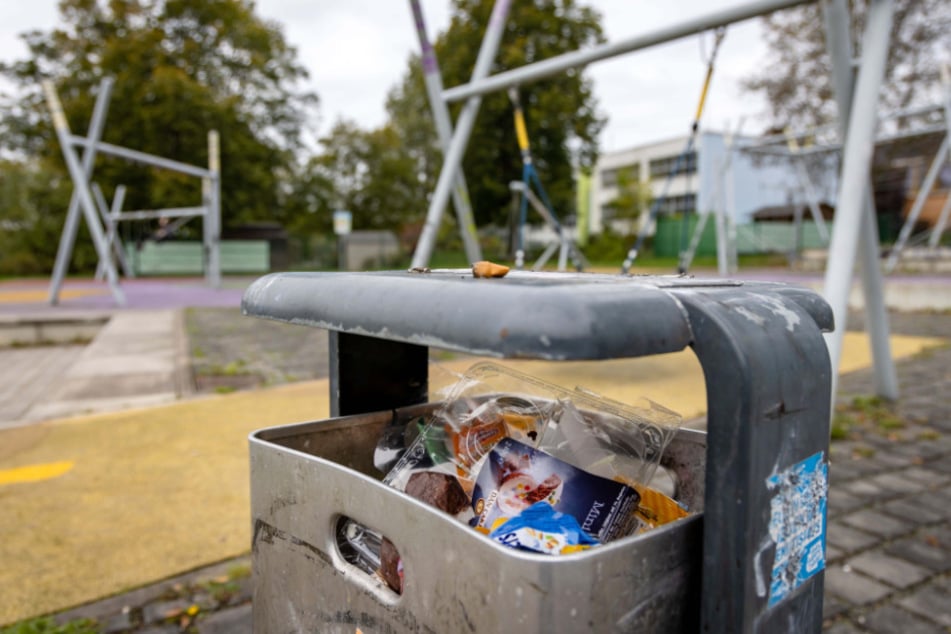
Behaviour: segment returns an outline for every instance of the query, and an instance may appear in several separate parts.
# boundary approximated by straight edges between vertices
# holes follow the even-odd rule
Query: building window
[[[601,172],[601,186],[605,188],[609,188],[618,187],[620,178],[626,178],[631,182],[637,182],[640,178],[640,164],[634,164],[629,166],[623,166],[612,169],[606,169]]]
[[[674,214],[687,212],[694,213],[696,210],[696,194],[687,194],[678,196],[670,196],[662,200],[656,201],[658,214]]]
[[[691,174],[697,172],[697,153],[693,151],[684,156],[678,155],[661,158],[650,161],[649,167],[650,175],[652,179],[664,178],[673,173],[680,174]]]

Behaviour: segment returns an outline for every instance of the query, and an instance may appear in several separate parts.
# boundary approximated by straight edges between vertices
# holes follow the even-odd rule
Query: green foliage
[[[575,203],[573,192],[573,160],[580,169],[590,169],[595,164],[598,153],[597,138],[606,120],[598,112],[592,81],[580,70],[572,70],[519,88],[534,162],[556,211],[562,218],[573,212]],[[535,2],[513,2],[493,69],[494,74],[604,42],[598,11],[573,0],[539,0]],[[510,198],[509,182],[521,178],[521,158],[514,131],[513,109],[508,96],[503,92],[484,96],[463,163],[477,224],[504,223]],[[489,0],[454,0],[450,27],[434,43],[445,85],[452,86],[468,82],[492,11],[493,3]],[[454,118],[461,106],[457,104],[452,108]]]
[[[69,186],[61,174],[49,168],[44,162],[32,161],[0,160],[0,269],[4,274],[21,275],[34,275],[47,273],[54,258],[60,234],[62,211],[58,215],[55,210],[64,210],[69,200]],[[90,249],[76,252],[76,262],[90,263],[94,262]]]
[[[351,123],[339,122],[324,141],[324,154],[314,161],[324,182],[332,182],[335,201],[354,213],[354,228],[407,227],[403,243],[413,243],[438,177],[442,158],[429,105],[419,56],[413,55],[401,82],[392,88],[385,103],[389,121],[379,130],[363,131]],[[565,217],[574,211],[573,164],[590,169],[597,159],[597,138],[605,119],[597,112],[590,79],[581,71],[573,71],[522,87],[521,94],[534,160],[558,215]],[[484,96],[463,163],[476,223],[480,226],[506,223],[511,195],[508,182],[521,178],[522,162],[515,135],[512,105],[504,92]],[[530,3],[513,3],[492,74],[603,41],[599,14],[575,0],[541,0]],[[444,84],[451,87],[469,81],[493,6],[492,0],[453,0],[451,24],[434,42]],[[459,115],[459,103],[450,108],[453,120]]]
[[[40,89],[41,80],[53,79],[74,135],[86,133],[100,80],[110,76],[116,80],[102,140],[195,165],[208,164],[207,131],[220,132],[224,226],[271,218],[280,200],[282,177],[294,171],[294,153],[302,147],[301,132],[317,97],[297,90],[296,83],[307,76],[278,27],[256,16],[251,0],[61,0],[61,27],[50,32],[25,33],[29,58],[0,67],[1,74],[19,86],[18,94],[0,102],[0,135],[22,169],[32,170],[40,181],[52,184],[48,192],[26,184],[18,205],[10,206],[5,195],[0,208],[3,218],[35,214],[44,219],[29,229],[47,247],[35,253],[35,258],[47,271],[62,221],[71,187]],[[97,160],[95,177],[110,200],[118,184],[127,186],[126,208],[193,206],[202,201],[199,179],[102,156]],[[87,269],[94,262],[88,242],[80,237],[76,266]],[[20,270],[35,266],[35,262],[19,262]]]
[[[637,174],[625,169],[617,171],[617,196],[609,204],[613,219],[629,221],[629,225],[632,229],[637,226],[636,222],[642,213],[649,210],[652,198],[652,191],[649,183],[640,181]]]
[[[98,634],[99,629],[94,621],[83,619],[73,621],[60,625],[50,618],[44,617],[26,621],[0,628],[0,634]]]
[[[888,436],[906,427],[907,423],[895,412],[893,404],[877,396],[856,396],[850,403],[837,405],[832,417],[831,436],[834,441],[850,437],[852,430],[857,427],[869,428],[883,435]]]
[[[588,244],[584,250],[585,256],[593,263],[608,263],[615,264],[623,260],[631,245],[630,238],[616,232],[607,225],[600,234],[590,236]]]
[[[337,123],[322,141],[323,152],[311,161],[310,167],[316,178],[325,183],[333,183],[330,202],[334,209],[345,209],[352,212],[354,229],[396,229],[406,218],[423,215],[427,186],[415,175],[416,166],[403,141],[393,126],[389,125],[366,132],[351,122],[342,121]]]

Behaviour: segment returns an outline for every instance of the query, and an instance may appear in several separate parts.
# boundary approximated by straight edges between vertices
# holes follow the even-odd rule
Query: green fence
[[[201,242],[170,241],[166,242],[144,242],[139,249],[134,245],[127,245],[127,256],[130,264],[137,275],[145,276],[154,275],[201,275],[203,271],[203,246]],[[223,274],[255,274],[268,272],[270,259],[269,243],[265,241],[249,240],[230,240],[221,242],[220,248],[221,268]]]
[[[776,253],[785,253],[793,251],[797,245],[802,249],[817,249],[825,248],[816,225],[812,220],[804,220],[801,225],[798,238],[795,222],[766,222],[737,225],[737,252],[743,254]],[[685,238],[683,236],[683,217],[661,216],[658,220],[654,243],[655,255],[659,257],[678,257],[682,249],[689,245],[698,221],[697,215],[691,215],[688,220],[688,225]],[[716,228],[714,219],[710,218],[706,224],[695,255],[700,256],[716,256]],[[827,223],[827,229],[831,230],[831,223]]]

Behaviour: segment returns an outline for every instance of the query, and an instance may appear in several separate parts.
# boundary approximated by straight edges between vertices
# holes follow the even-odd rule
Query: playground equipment
[[[951,160],[951,70],[946,64],[942,67],[943,101],[943,108],[945,132],[942,143],[935,155],[897,240],[886,263],[886,270],[891,273],[896,267],[902,252],[911,237],[912,232],[928,197],[933,188],[941,167]],[[951,193],[949,193],[937,221],[931,230],[928,245],[933,251],[938,248],[941,236],[946,228],[949,214],[951,214]]]
[[[736,141],[739,136],[743,121],[740,119],[734,132],[726,136],[724,157],[718,168],[712,198],[714,207],[712,212],[701,213],[687,249],[681,253],[678,269],[682,272],[688,272],[711,214],[715,215],[718,265],[718,273],[724,277],[737,271],[737,261],[734,190],[733,183],[733,158]]]
[[[713,50],[707,64],[707,69],[702,87],[698,105],[691,127],[690,134],[683,150],[676,158],[673,168],[667,175],[661,196],[655,198],[651,206],[647,222],[642,223],[635,245],[629,250],[621,268],[622,274],[627,274],[642,249],[645,238],[653,232],[657,217],[668,196],[670,186],[674,178],[680,174],[694,149],[699,131],[699,124],[701,119],[714,69],[715,60],[721,44],[725,35],[725,26],[720,26],[715,30]],[[686,242],[687,220],[689,210],[685,209],[681,240],[681,263],[679,267],[681,274],[686,271],[683,265]]]
[[[448,152],[453,133],[452,125],[446,102],[441,97],[443,90],[442,80],[435,52],[428,38],[423,14],[418,0],[409,0],[413,14],[415,27],[421,50],[421,59],[427,93],[440,144],[444,153]],[[467,258],[471,263],[483,260],[475,225],[469,196],[464,174],[460,169],[454,179],[452,190],[453,203],[456,211],[459,228]],[[487,75],[490,63],[481,67],[477,67],[472,79],[480,79]]]
[[[209,166],[204,168],[103,142],[101,138],[113,84],[112,78],[104,78],[101,82],[86,137],[72,135],[53,83],[49,80],[42,82],[46,100],[52,115],[54,127],[74,187],[74,191],[68,208],[50,286],[49,301],[53,306],[58,303],[60,291],[74,246],[81,211],[92,236],[98,257],[97,276],[104,276],[118,305],[126,304],[112,256],[113,252],[127,276],[132,276],[116,226],[119,221],[153,219],[176,219],[163,229],[170,233],[192,218],[202,216],[206,283],[215,288],[220,287],[220,233],[221,229],[219,137],[216,131],[208,132]],[[92,177],[97,153],[113,155],[127,160],[202,178],[202,204],[198,206],[150,210],[121,211],[126,189],[120,184],[110,207]],[[82,159],[77,156],[76,147],[84,147]]]
[[[527,219],[527,210],[529,202],[555,233],[557,237],[545,250],[533,266],[533,270],[540,270],[555,251],[559,249],[558,271],[565,271],[567,260],[570,254],[576,269],[580,271],[587,262],[565,228],[560,223],[539,177],[532,158],[531,149],[523,112],[517,89],[510,87],[508,94],[513,105],[516,135],[523,163],[522,180],[510,182],[510,189],[520,196],[519,216],[516,228],[516,269],[523,269],[525,252],[524,241],[524,229]],[[533,184],[537,192],[532,191]]]
[[[836,323],[845,324],[853,271],[859,256],[876,370],[877,393],[888,398],[898,397],[897,381],[889,351],[888,330],[878,258],[878,238],[875,229],[869,177],[871,154],[868,149],[877,121],[878,96],[887,57],[894,6],[892,0],[870,0],[859,57],[853,55],[847,0],[824,0],[822,6],[839,113],[840,137],[846,140],[843,152],[837,209],[825,282],[825,296],[833,307]],[[571,52],[489,76],[485,73],[496,53],[511,1],[497,0],[479,52],[472,82],[442,91],[442,102],[466,100],[451,138],[412,261],[412,267],[426,268],[434,249],[437,232],[471,132],[482,94],[520,85],[599,61],[805,3],[809,0],[757,0],[702,16],[693,16],[675,24],[648,33],[578,51]],[[833,367],[837,367],[841,356],[843,327],[827,336]]]
[[[949,125],[948,104],[938,104],[887,113],[878,118],[880,124],[903,119],[905,126],[897,132],[881,132],[874,137],[877,145],[938,133],[943,133],[943,140],[934,156],[913,203],[898,239],[892,249],[884,266],[886,272],[893,272],[905,247],[912,243],[927,241],[929,249],[935,250],[944,231],[951,208],[951,197],[945,204],[936,222],[931,229],[916,237],[911,235],[929,195],[933,190],[941,168],[949,158]],[[788,130],[781,135],[770,136],[737,148],[740,152],[770,156],[791,160],[796,167],[798,180],[823,241],[827,242],[825,226],[818,208],[818,199],[815,192],[815,185],[806,168],[806,162],[810,157],[826,155],[841,152],[843,146],[832,126],[823,126],[812,130],[796,132]],[[941,113],[943,120],[936,124],[926,120],[936,113]],[[814,138],[819,141],[803,147],[798,141],[804,138]],[[787,147],[781,147],[784,138]]]

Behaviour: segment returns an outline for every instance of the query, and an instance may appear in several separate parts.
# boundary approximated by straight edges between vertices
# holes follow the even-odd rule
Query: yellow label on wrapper
[[[659,526],[689,516],[688,512],[674,500],[668,496],[656,490],[619,476],[614,479],[633,488],[640,494],[640,501],[635,512],[636,516],[651,527]]]

